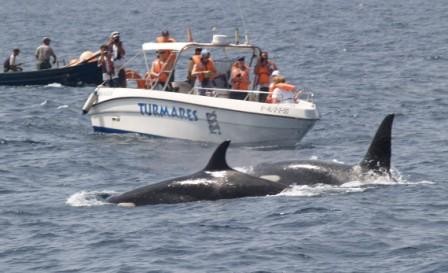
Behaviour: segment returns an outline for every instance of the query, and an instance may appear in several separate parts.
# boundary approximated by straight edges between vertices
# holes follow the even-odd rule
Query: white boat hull
[[[320,117],[314,103],[301,101],[297,104],[271,104],[214,97],[200,96],[178,93],[159,91],[122,88],[111,88],[101,87],[96,90],[97,96],[89,111],[93,128],[96,132],[115,133],[137,133],[162,137],[218,143],[228,139],[234,143],[245,144],[255,144],[270,143],[280,145],[293,145],[301,140]]]

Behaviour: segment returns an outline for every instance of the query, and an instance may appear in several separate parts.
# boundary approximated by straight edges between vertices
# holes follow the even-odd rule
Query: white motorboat
[[[304,95],[295,103],[271,104],[257,101],[257,97],[262,91],[249,90],[245,100],[233,99],[229,98],[229,92],[242,92],[229,88],[228,80],[229,72],[236,56],[247,55],[251,66],[259,55],[260,51],[259,47],[247,44],[230,44],[225,41],[225,36],[215,37],[211,43],[182,42],[166,43],[144,43],[142,47],[147,70],[149,71],[148,55],[164,50],[168,50],[175,54],[174,66],[169,72],[172,81],[168,87],[168,83],[159,90],[142,88],[141,80],[137,78],[138,84],[133,80],[128,79],[128,87],[114,87],[98,86],[85,103],[83,111],[89,113],[94,131],[105,133],[136,133],[155,136],[217,143],[227,139],[235,143],[250,145],[268,144],[287,145],[293,145],[301,140],[320,117],[311,93]],[[213,88],[207,88],[206,96],[197,94],[201,87],[192,86],[184,81],[173,81],[183,75],[187,75],[187,63],[195,48],[205,48],[210,51],[218,72],[222,75],[221,82],[215,81]]]

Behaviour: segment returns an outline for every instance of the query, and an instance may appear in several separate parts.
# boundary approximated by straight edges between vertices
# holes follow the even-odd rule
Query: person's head
[[[170,35],[169,31],[167,30],[165,30],[161,32],[161,35],[164,37],[169,37]]]
[[[203,48],[198,48],[200,47],[196,48],[195,49],[195,55],[201,55],[202,49]]]
[[[280,75],[276,76],[274,79],[274,83],[284,83],[286,81],[285,77],[284,77]]]
[[[44,37],[42,41],[45,45],[49,45],[51,41],[50,38],[46,37]]]
[[[111,33],[110,37],[112,40],[117,41],[120,39],[120,33],[116,31],[115,31]]]
[[[260,58],[266,60],[268,59],[268,52],[264,51],[260,53]]]
[[[280,76],[279,70],[275,70],[271,73],[271,77],[274,78],[278,76]]]
[[[201,51],[201,59],[202,61],[206,61],[208,60],[210,56],[210,52],[207,50],[205,49]]]
[[[19,56],[20,50],[19,48],[18,48],[14,48],[13,50],[13,54],[17,56],[18,54]]]
[[[105,54],[108,53],[109,50],[107,45],[105,44],[104,44],[100,46],[100,49],[101,53]]]

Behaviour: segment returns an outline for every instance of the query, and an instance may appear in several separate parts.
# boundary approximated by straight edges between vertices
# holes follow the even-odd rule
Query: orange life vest
[[[269,62],[261,64],[263,63],[258,64],[255,68],[255,73],[258,77],[258,82],[260,85],[264,85],[269,84],[270,80],[270,76],[272,72],[271,65],[272,67],[272,63]]]
[[[213,77],[216,73],[216,69],[213,62],[211,60],[207,60],[206,64],[200,61],[198,64],[195,64],[196,69],[194,68],[193,67],[193,71],[198,72],[210,71],[212,74]],[[198,80],[202,82],[203,81],[207,79],[210,79],[203,73],[198,73],[197,76]]]
[[[150,75],[153,81],[157,81],[157,78],[159,82],[164,83],[167,81],[168,77],[168,73],[163,71],[165,67],[166,63],[165,63],[159,59],[157,59],[153,61],[152,66],[152,71],[160,76],[158,76],[158,77],[154,75]]]
[[[126,79],[133,80],[135,80],[138,88],[145,88],[145,79],[142,79],[141,75],[136,71],[131,69],[126,69],[125,71]]]
[[[249,69],[245,66],[245,69],[242,69],[238,66],[233,66],[232,69],[231,77],[232,89],[239,90],[248,90],[250,85],[249,73]],[[236,75],[240,75],[239,77]]]

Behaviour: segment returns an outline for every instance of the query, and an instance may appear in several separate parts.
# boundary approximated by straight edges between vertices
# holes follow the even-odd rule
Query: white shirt
[[[16,57],[13,52],[10,56],[9,61],[9,65],[11,66],[16,65]]]
[[[272,97],[274,99],[279,103],[295,103],[295,97],[294,99],[295,93],[296,92],[288,91],[279,88],[275,88],[273,92]]]

